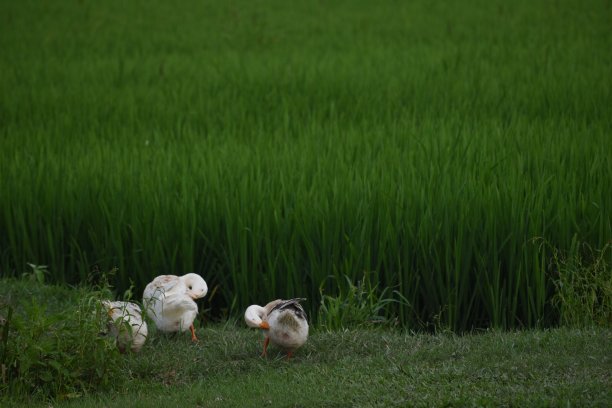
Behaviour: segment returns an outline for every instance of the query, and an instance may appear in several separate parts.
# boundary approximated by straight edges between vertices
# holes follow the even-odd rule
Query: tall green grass
[[[239,312],[249,303],[290,296],[307,297],[314,317],[322,290],[331,296],[343,290],[336,285],[347,277],[354,282],[368,272],[377,286],[400,292],[407,302],[389,302],[387,311],[411,327],[437,323],[456,330],[479,326],[513,327],[555,324],[560,319],[551,302],[555,287],[546,269],[551,255],[530,240],[543,236],[554,248],[569,249],[574,239],[600,249],[612,239],[611,90],[611,14],[605,3],[570,1],[561,6],[551,2],[372,2],[184,2],[176,6],[165,2],[22,2],[0,3],[0,264],[2,276],[22,273],[29,263],[47,265],[55,281],[84,281],[93,269],[118,268],[116,287],[121,291],[133,284],[140,291],[156,274],[198,272],[218,291],[211,301],[214,315]]]

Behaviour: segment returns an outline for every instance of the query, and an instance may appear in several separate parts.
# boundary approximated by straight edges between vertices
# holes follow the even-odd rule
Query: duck
[[[199,274],[189,273],[183,276],[171,275],[162,275],[158,276],[146,286],[143,295],[143,301],[147,314],[154,322],[158,330],[165,332],[179,332],[191,331],[191,341],[198,342],[193,323],[198,313],[198,307],[195,300],[202,298],[208,293],[208,287],[205,281]]]
[[[252,305],[247,308],[244,315],[245,321],[248,327],[262,329],[265,336],[262,357],[267,357],[267,349],[270,342],[279,347],[287,352],[287,359],[290,359],[295,351],[307,342],[309,327],[306,314],[300,302],[307,299],[301,298],[295,298],[287,300],[277,299],[263,306],[257,305]]]
[[[107,312],[109,320],[107,326],[109,334],[116,339],[118,349],[121,353],[125,353],[128,348],[133,352],[139,352],[144,344],[148,334],[148,327],[146,321],[144,321],[140,306],[132,302],[103,300],[102,303]]]

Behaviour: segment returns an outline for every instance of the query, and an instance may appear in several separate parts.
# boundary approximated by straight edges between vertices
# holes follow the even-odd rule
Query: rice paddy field
[[[281,297],[304,297],[314,320],[322,298],[340,298],[365,281],[372,295],[388,300],[378,314],[411,329],[439,326],[459,331],[480,327],[516,328],[554,326],[561,322],[556,302],[564,259],[578,260],[577,265],[610,265],[612,233],[612,3],[608,1],[423,1],[159,1],[0,1],[0,276],[20,276],[30,264],[47,266],[46,280],[77,285],[116,267],[112,282],[119,295],[131,287],[136,300],[154,275],[198,272],[212,288],[205,306],[207,320],[239,315],[246,305]],[[602,280],[609,283],[609,266]]]

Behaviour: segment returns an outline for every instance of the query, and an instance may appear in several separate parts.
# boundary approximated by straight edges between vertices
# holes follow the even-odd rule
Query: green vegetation
[[[581,327],[594,325],[607,326],[612,325],[612,267],[607,263],[608,252],[612,252],[612,245],[608,244],[601,250],[594,250],[587,245],[574,242],[570,249],[569,254],[565,255],[553,248],[553,264],[558,277],[554,280],[556,291],[552,301],[559,307],[561,317],[561,323],[568,326]]]
[[[20,281],[10,281],[4,280],[0,282],[0,385],[0,396],[12,395],[21,398],[26,396],[36,400],[51,398],[64,398],[84,392],[110,389],[113,381],[124,373],[120,371],[121,358],[112,339],[99,335],[106,326],[107,315],[100,306],[98,299],[110,296],[109,290],[74,289],[58,286],[46,286],[34,279],[25,279]]]
[[[411,329],[435,324],[458,331],[475,327],[539,327],[557,324],[561,315],[552,307],[556,274],[547,267],[554,254],[531,240],[539,236],[564,253],[576,242],[600,249],[611,242],[612,110],[611,12],[606,2],[570,0],[560,5],[550,1],[380,2],[189,1],[178,4],[162,1],[0,1],[0,269],[2,276],[18,275],[30,263],[47,266],[52,282],[82,283],[94,270],[118,269],[115,284],[120,292],[134,284],[136,294],[157,274],[199,272],[217,292],[210,299],[213,316],[222,317],[239,313],[249,303],[290,296],[308,297],[311,316],[316,316],[321,295],[338,296],[346,276],[354,285],[368,272],[375,287],[402,294],[383,311]]]
[[[397,317],[388,315],[389,304],[397,302],[407,304],[406,300],[396,290],[389,294],[388,288],[381,289],[371,283],[370,274],[366,274],[355,285],[346,276],[346,282],[340,282],[338,295],[334,296],[322,294],[317,319],[318,325],[325,330],[334,331],[350,328],[389,328],[398,324]]]
[[[48,397],[55,407],[104,407],[203,406],[209,407],[283,406],[609,406],[612,399],[612,331],[608,328],[557,329],[517,332],[488,331],[462,336],[444,332],[435,335],[410,333],[403,330],[375,330],[369,329],[330,331],[313,328],[308,342],[288,362],[283,352],[271,347],[268,360],[260,357],[263,339],[258,330],[247,329],[242,322],[210,325],[197,323],[198,344],[192,344],[189,335],[163,335],[151,327],[149,339],[140,353],[120,355],[107,338],[94,334],[99,316],[83,309],[83,305],[107,295],[104,285],[96,290],[43,285],[28,279],[0,281],[0,299],[26,317],[18,328],[9,330],[8,352],[20,360],[0,382],[0,405],[4,407],[21,406],[48,406]],[[43,302],[47,305],[44,313],[31,309],[33,304]],[[83,381],[86,371],[97,381]],[[40,374],[50,369],[49,377]],[[63,372],[81,375],[64,376]]]
[[[612,216],[612,75],[612,10],[606,1],[404,1],[183,1],[0,1],[0,405],[119,406],[259,406],[612,406]],[[121,355],[105,331],[107,318],[98,301],[108,298],[140,299],[144,287],[155,275],[199,272],[211,287],[196,324],[200,343],[192,345],[187,335],[166,336],[152,328],[142,353]],[[245,306],[282,297],[306,297],[312,326],[310,339],[290,363],[273,350],[269,359],[260,359],[261,335],[240,322]],[[499,328],[536,330],[500,332]]]

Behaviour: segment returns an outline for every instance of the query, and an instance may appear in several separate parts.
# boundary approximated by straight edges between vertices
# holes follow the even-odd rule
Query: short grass
[[[188,335],[172,337],[154,335],[140,354],[127,356],[122,365],[123,377],[117,379],[116,390],[110,393],[82,396],[71,401],[59,401],[52,406],[81,407],[115,406],[146,407],[162,406],[223,407],[269,406],[603,406],[612,404],[612,331],[603,329],[591,330],[556,329],[552,330],[502,333],[493,331],[459,337],[450,334],[428,335],[386,331],[313,332],[308,343],[289,362],[274,349],[268,359],[260,358],[262,339],[260,334],[243,327],[215,326],[197,330],[201,341],[196,345],[191,344]]]
[[[60,365],[66,362],[74,371],[93,370],[99,365],[114,364],[111,368],[105,366],[104,382],[98,377],[99,384],[73,382],[56,394],[41,395],[34,381],[29,393],[24,387],[11,394],[2,376],[0,406],[46,406],[50,402],[55,407],[123,407],[186,406],[199,407],[297,406],[609,406],[612,401],[612,331],[608,328],[557,329],[508,332],[490,330],[459,336],[446,331],[435,334],[424,334],[391,329],[326,331],[313,326],[309,340],[288,362],[281,351],[271,348],[268,359],[261,358],[262,336],[258,331],[246,328],[242,321],[197,326],[198,344],[192,344],[188,334],[165,335],[152,328],[147,342],[139,354],[118,355],[117,350],[100,341],[93,349],[72,333],[61,331],[75,326],[71,323],[84,317],[76,312],[81,300],[94,296],[90,290],[38,285],[28,280],[0,282],[0,300],[11,303],[18,310],[33,301],[48,306],[46,315],[30,314],[26,324],[19,326],[20,333],[11,333],[8,345],[22,354],[29,350],[30,371],[54,358]],[[63,356],[59,358],[56,350],[44,349],[37,339],[43,339],[49,344],[49,336],[54,336]],[[25,372],[23,363],[11,371],[32,381],[33,375]],[[30,331],[46,327],[47,332],[29,336]],[[56,376],[42,381],[59,383]],[[52,318],[60,313],[64,323]]]

